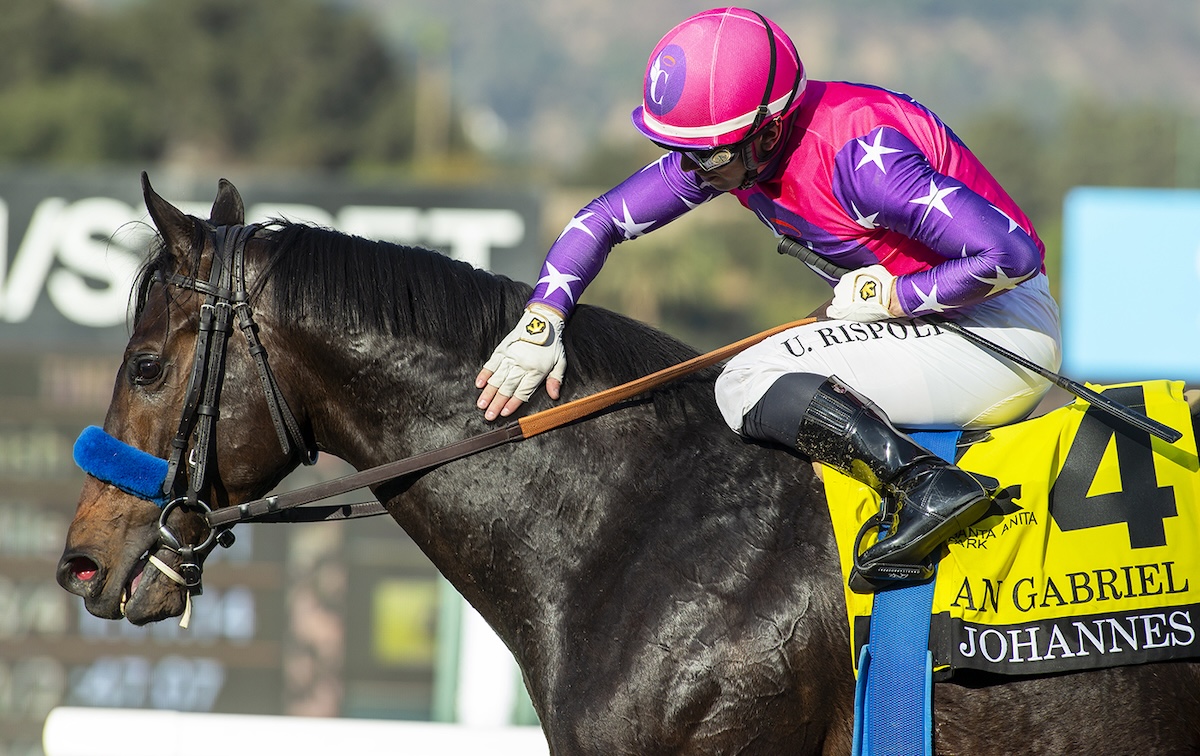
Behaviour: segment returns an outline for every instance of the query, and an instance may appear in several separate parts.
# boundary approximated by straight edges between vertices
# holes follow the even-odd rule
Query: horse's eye
[[[162,375],[162,364],[159,357],[155,355],[137,355],[129,362],[129,372],[131,380],[136,384],[145,385],[152,383]]]

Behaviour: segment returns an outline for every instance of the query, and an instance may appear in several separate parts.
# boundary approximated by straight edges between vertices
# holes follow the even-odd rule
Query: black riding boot
[[[880,409],[832,376],[826,379],[810,374],[789,374],[780,378],[744,419],[744,434],[781,441],[794,433],[793,446],[815,460],[825,463],[878,491],[899,508],[896,516],[883,523],[889,534],[856,559],[858,570],[865,579],[922,579],[930,576],[932,568],[921,562],[953,534],[977,521],[990,506],[990,494],[974,476],[933,454],[895,428]],[[789,433],[781,430],[788,425],[795,429]]]

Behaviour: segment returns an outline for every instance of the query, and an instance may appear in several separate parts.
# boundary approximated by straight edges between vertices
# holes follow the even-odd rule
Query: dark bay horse
[[[477,608],[516,657],[553,754],[846,754],[852,746],[853,680],[841,577],[823,489],[808,462],[785,450],[747,443],[725,428],[714,405],[710,369],[561,429],[374,487],[373,492],[452,584]],[[198,497],[218,509],[263,496],[302,461],[306,444],[366,469],[490,430],[474,404],[473,376],[517,318],[530,289],[429,251],[373,242],[303,225],[274,223],[256,231],[245,246],[243,271],[259,336],[302,439],[286,450],[277,440],[257,366],[235,328],[220,383],[211,468]],[[935,688],[935,748],[945,754],[1174,754],[1200,751],[1200,666],[1173,662],[1033,678],[966,677]],[[135,323],[103,428],[110,437],[162,459],[170,459],[200,334],[203,286],[218,250],[215,229],[243,224],[242,200],[223,180],[208,221],[187,216],[157,195],[143,176],[145,201],[160,235],[138,282]],[[145,565],[149,555],[178,568],[180,556],[162,544],[157,505],[88,475],[59,568],[59,581],[97,616],[143,624],[181,614],[186,590]],[[584,305],[575,312],[565,338],[571,372],[563,388],[565,400],[584,396],[685,360],[696,353],[658,331],[605,310]],[[205,528],[197,514],[182,507],[170,516],[172,531],[189,544],[205,540]],[[529,410],[550,406],[540,391]]]

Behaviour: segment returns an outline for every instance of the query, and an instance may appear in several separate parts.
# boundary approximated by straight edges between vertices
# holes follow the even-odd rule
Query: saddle
[[[1038,417],[980,433],[964,434],[957,445],[956,462],[962,469],[996,480],[998,492],[990,509],[980,521],[955,535],[938,553],[929,630],[934,679],[949,679],[959,669],[974,669],[1009,675],[1043,674],[1200,656],[1200,469],[1190,407],[1181,382],[1152,381],[1093,388],[1184,433],[1173,445],[1078,401]],[[881,507],[877,492],[831,469],[824,470],[824,479],[844,576],[849,577],[860,532]],[[868,641],[874,596],[849,590],[845,592],[856,672],[861,650]]]

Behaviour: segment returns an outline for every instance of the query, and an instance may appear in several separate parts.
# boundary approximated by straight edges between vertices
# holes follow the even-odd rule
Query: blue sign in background
[[[1177,379],[1200,385],[1200,190],[1088,188],[1073,189],[1065,199],[1063,273],[1059,287],[1063,321],[1064,373],[1078,380],[1105,382],[1156,378]]]

